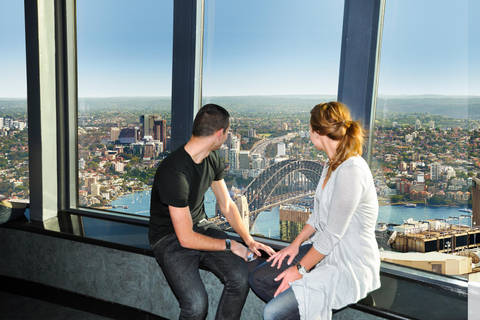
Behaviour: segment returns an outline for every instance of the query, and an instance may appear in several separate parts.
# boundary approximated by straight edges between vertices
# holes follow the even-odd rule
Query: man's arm
[[[214,181],[211,186],[217,200],[220,209],[228,221],[230,225],[245,242],[252,252],[259,256],[262,254],[258,250],[264,250],[267,254],[271,255],[276,252],[270,247],[256,241],[253,238],[250,234],[248,229],[245,226],[242,220],[237,207],[229,195],[228,190],[225,183],[223,179],[222,180]]]
[[[206,236],[193,231],[193,221],[192,221],[189,207],[180,208],[171,206],[169,206],[170,214],[176,235],[182,247],[192,249],[206,251],[225,251],[226,243],[224,239],[218,239]],[[232,239],[231,244],[231,251],[238,256],[245,260],[247,251],[245,247]]]

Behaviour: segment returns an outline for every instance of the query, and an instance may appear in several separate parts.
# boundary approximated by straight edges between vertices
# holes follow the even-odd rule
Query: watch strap
[[[231,252],[231,240],[229,239],[225,239],[226,244],[225,248],[225,252]]]

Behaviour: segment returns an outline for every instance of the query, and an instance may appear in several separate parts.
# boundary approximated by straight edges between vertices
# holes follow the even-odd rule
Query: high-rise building
[[[142,133],[142,137],[145,136],[154,136],[154,122],[159,119],[161,118],[157,115],[151,115],[147,114],[145,115],[141,115],[140,118],[140,123],[142,124],[143,128]]]
[[[167,142],[167,123],[165,119],[157,119],[154,121],[153,130],[153,136],[155,140],[158,140],[163,143],[164,148],[165,147]]]
[[[416,174],[416,179],[417,183],[422,184],[426,181],[425,180],[424,173],[423,172],[419,172],[417,173]]]
[[[218,152],[219,152],[219,157],[225,161],[229,161],[229,149],[225,144],[221,146]]]
[[[231,139],[233,134],[231,133],[233,132],[228,132],[227,134],[227,138],[225,142],[224,141],[224,145],[228,147],[230,150],[231,146]]]
[[[110,141],[111,139],[114,143],[117,139],[118,140],[120,133],[120,128],[116,127],[112,127],[110,131],[111,131],[110,134]]]
[[[157,155],[163,152],[164,150],[164,145],[161,141],[157,140],[156,140],[151,141],[155,144],[156,152]]]
[[[412,172],[416,170],[416,163],[414,162],[410,162],[409,165],[408,170]]]
[[[126,144],[137,143],[139,139],[138,128],[136,127],[131,127],[127,128],[121,129],[118,139],[119,140],[121,144]]]
[[[264,167],[264,160],[261,158],[254,158],[256,159],[252,160],[252,169],[264,169],[265,165]]]
[[[229,157],[230,169],[232,170],[239,169],[239,151],[235,149],[230,149],[229,153]]]
[[[97,177],[86,177],[84,181],[84,184],[87,190],[90,190],[91,185],[97,182]]]
[[[440,163],[436,162],[431,165],[431,180],[436,181],[441,181],[442,177],[442,166]]]
[[[98,183],[93,183],[90,187],[92,197],[93,196],[100,196],[101,192],[100,187],[102,186]]]
[[[78,161],[78,166],[80,170],[84,170],[85,169],[86,161],[85,162],[84,158],[80,158]]]
[[[14,120],[10,118],[4,118],[4,127],[7,128],[11,129],[13,126],[13,122]]]
[[[241,150],[243,151],[239,151],[239,169],[250,169],[249,152],[250,151]]]
[[[277,156],[285,156],[286,152],[286,146],[284,142],[279,142],[277,145]]]
[[[151,159],[155,157],[156,157],[156,147],[154,143],[152,142],[147,142],[146,144],[145,142],[143,158],[145,159],[146,158]]]
[[[303,228],[309,217],[310,213],[306,208],[291,206],[284,206],[280,208],[280,215],[279,219],[280,225],[280,239],[285,241],[292,242],[296,238]]]
[[[143,156],[143,150],[144,144],[142,143],[133,143],[129,145],[131,146],[129,147],[133,150],[133,154],[136,155]]]
[[[116,172],[124,172],[124,165],[125,167],[124,163],[120,162],[114,162],[112,165],[112,170]]]
[[[230,145],[230,149],[234,149],[238,151],[240,151],[241,139],[240,135],[233,135],[231,136]]]
[[[422,127],[421,121],[418,119],[417,118],[415,125],[415,130],[420,130]]]

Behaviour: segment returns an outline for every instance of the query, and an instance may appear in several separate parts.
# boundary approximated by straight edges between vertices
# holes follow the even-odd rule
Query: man
[[[158,167],[152,189],[149,239],[156,258],[180,304],[180,319],[205,319],[208,309],[208,297],[199,274],[200,265],[214,273],[224,283],[224,289],[218,305],[216,319],[239,319],[249,290],[247,262],[247,248],[236,241],[228,239],[228,235],[213,223],[207,221],[204,205],[204,193],[211,187],[222,212],[232,227],[245,242],[254,254],[259,255],[261,249],[270,255],[274,253],[273,249],[254,240],[243,223],[236,206],[230,197],[224,179],[224,168],[216,151],[226,141],[230,124],[228,111],[218,105],[208,104],[200,109],[194,120],[192,136],[188,142],[171,153]]]

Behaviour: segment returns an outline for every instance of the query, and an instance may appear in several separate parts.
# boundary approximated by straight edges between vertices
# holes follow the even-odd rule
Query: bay
[[[402,224],[408,219],[411,218],[416,221],[422,220],[441,219],[450,219],[449,223],[471,226],[471,214],[459,211],[457,207],[441,207],[423,206],[419,205],[414,208],[401,205],[394,205],[390,206],[380,206],[377,222],[381,223]],[[150,208],[150,190],[145,191],[130,193],[111,202],[112,206],[118,206],[112,210],[145,216],[149,216]],[[258,234],[275,239],[279,239],[279,207],[275,207],[269,211],[265,211],[259,214],[256,222],[251,231],[252,234]],[[205,195],[205,210],[209,218],[215,216],[215,210],[216,198],[210,188]]]

